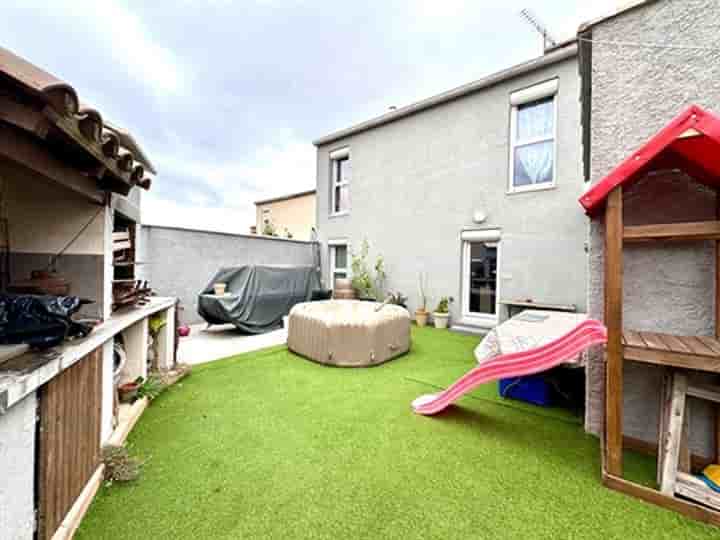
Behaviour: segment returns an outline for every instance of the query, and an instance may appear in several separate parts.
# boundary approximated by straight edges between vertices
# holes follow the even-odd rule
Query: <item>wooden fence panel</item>
[[[100,463],[100,439],[102,394],[102,353],[100,348],[92,352],[42,387],[39,392],[40,427],[38,441],[38,463],[37,478],[38,500],[38,540],[45,540],[51,538]]]

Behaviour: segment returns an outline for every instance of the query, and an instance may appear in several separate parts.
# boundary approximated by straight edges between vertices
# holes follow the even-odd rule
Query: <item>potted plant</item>
[[[433,319],[435,327],[443,329],[447,328],[448,324],[449,316],[449,305],[454,301],[452,297],[442,297],[439,302],[433,314]]]
[[[407,309],[407,296],[406,296],[399,292],[390,292],[386,300],[386,303],[399,306]]]
[[[417,326],[422,327],[426,326],[428,319],[426,287],[426,276],[421,272],[419,275],[419,296],[420,304],[415,313],[415,317]]]
[[[133,403],[137,399],[142,380],[142,378],[139,378],[140,380],[131,381],[118,386],[119,399],[121,403]]]
[[[358,299],[370,301],[377,301],[383,297],[382,294],[386,278],[386,274],[384,266],[384,260],[382,256],[378,256],[374,266],[374,273],[368,262],[369,246],[367,239],[364,239],[362,243],[360,253],[353,253],[351,265],[352,273],[352,286]]]

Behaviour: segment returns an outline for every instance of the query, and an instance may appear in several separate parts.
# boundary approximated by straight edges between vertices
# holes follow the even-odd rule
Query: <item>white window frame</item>
[[[331,204],[329,213],[330,217],[334,217],[343,216],[349,214],[349,204],[350,180],[346,180],[339,182],[337,181],[337,177],[340,161],[347,160],[351,168],[349,147],[346,147],[330,152],[330,184],[331,188],[330,203]],[[348,199],[348,209],[335,212],[336,202],[336,192],[338,188],[347,187]]]
[[[463,324],[485,328],[494,328],[499,322],[500,299],[502,252],[501,231],[497,229],[463,231],[461,235],[462,247],[461,294],[462,292],[461,315]],[[471,247],[472,243],[483,243],[497,249],[496,281],[496,297],[495,314],[483,314],[469,311],[469,292]]]
[[[554,79],[514,92],[510,95],[511,115],[510,120],[509,163],[508,194],[555,189],[558,166],[557,160],[558,152],[558,142],[557,138],[558,130],[558,79]],[[549,141],[553,141],[553,172],[551,181],[542,183],[519,186],[514,186],[515,162],[515,152],[516,148]],[[551,136],[537,137],[520,142],[516,142],[518,108],[523,105],[552,97],[553,107],[553,131]]]
[[[336,274],[339,272],[344,273],[344,277],[348,279],[350,278],[350,247],[347,240],[332,240],[328,242],[329,252],[330,286],[327,288],[334,289]],[[346,247],[346,268],[337,268],[336,263],[336,247]]]

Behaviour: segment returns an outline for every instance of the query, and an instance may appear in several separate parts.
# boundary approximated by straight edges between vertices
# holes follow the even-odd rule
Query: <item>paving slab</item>
[[[232,325],[219,325],[208,328],[206,324],[199,324],[190,326],[191,330],[189,337],[181,338],[178,350],[178,362],[192,365],[205,363],[244,353],[280,345],[284,345],[287,341],[287,332],[286,328],[257,335],[246,335]]]

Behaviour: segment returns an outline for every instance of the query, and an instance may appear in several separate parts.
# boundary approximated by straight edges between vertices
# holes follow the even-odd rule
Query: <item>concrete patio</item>
[[[286,344],[287,332],[286,328],[258,335],[251,335],[243,334],[232,325],[219,325],[208,328],[205,323],[190,325],[191,331],[189,337],[181,338],[178,350],[178,362],[193,365],[205,363],[240,354],[254,351],[269,347]]]

